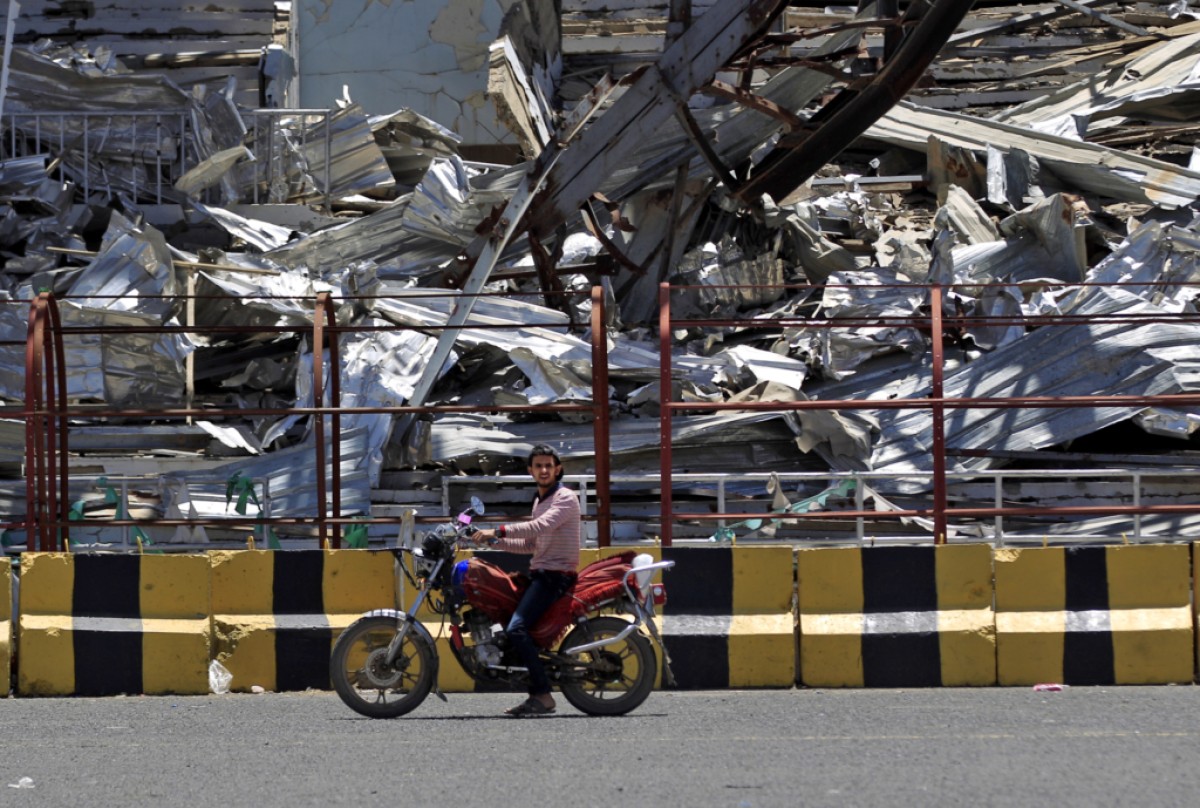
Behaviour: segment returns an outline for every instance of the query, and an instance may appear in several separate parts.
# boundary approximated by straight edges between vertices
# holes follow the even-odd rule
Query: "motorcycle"
[[[449,624],[449,645],[457,662],[473,680],[493,686],[526,687],[529,671],[519,661],[503,630],[529,581],[526,575],[507,573],[481,557],[457,558],[477,529],[471,523],[485,513],[481,500],[472,497],[469,508],[452,521],[438,525],[416,542],[410,541],[392,549],[397,567],[398,603],[404,603],[405,580],[417,589],[408,611],[386,608],[369,611],[344,630],[334,646],[329,667],[332,684],[343,702],[358,713],[373,718],[401,717],[418,707],[431,692],[448,701],[438,686],[439,658],[433,633],[415,616],[423,604]],[[666,602],[665,585],[651,582],[656,572],[675,566],[673,561],[654,562],[651,555],[629,551],[588,565],[580,571],[574,587],[554,604],[531,631],[549,678],[572,706],[589,715],[622,715],[643,704],[655,685],[658,672],[652,639],[662,653],[664,685],[673,685],[669,659],[654,621],[655,608]]]

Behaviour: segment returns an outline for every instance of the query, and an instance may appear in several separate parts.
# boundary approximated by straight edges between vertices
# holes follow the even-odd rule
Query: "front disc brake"
[[[403,656],[399,657],[394,665],[389,666],[386,662],[387,646],[372,651],[368,656],[361,672],[360,680],[362,684],[372,688],[383,689],[396,687],[401,681],[409,660]]]

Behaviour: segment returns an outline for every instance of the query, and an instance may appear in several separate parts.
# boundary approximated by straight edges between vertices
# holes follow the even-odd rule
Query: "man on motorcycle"
[[[509,716],[520,717],[553,713],[555,709],[550,683],[539,657],[539,651],[529,632],[547,609],[574,585],[580,552],[580,508],[576,493],[562,485],[563,467],[556,449],[540,443],[532,449],[528,458],[528,469],[538,488],[530,519],[476,532],[472,538],[477,545],[485,544],[513,552],[530,554],[530,583],[506,628],[506,633],[529,673],[529,697],[522,703],[505,711]]]

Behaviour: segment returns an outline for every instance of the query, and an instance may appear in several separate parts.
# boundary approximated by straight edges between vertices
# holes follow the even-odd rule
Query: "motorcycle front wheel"
[[[651,642],[637,630],[619,642],[580,654],[575,665],[569,667],[560,687],[566,700],[582,712],[592,715],[614,716],[628,713],[644,702],[653,689],[657,675],[657,662]],[[628,622],[617,617],[605,616],[590,619],[586,624],[573,629],[560,644],[560,652],[589,643],[615,637],[629,626]]]
[[[432,690],[436,661],[436,652],[423,635],[411,629],[404,640],[393,666],[386,663],[387,649],[398,630],[398,621],[395,617],[377,616],[359,619],[345,630],[334,645],[330,665],[330,677],[334,688],[344,703],[360,714],[373,718],[392,718],[406,714],[420,705]]]

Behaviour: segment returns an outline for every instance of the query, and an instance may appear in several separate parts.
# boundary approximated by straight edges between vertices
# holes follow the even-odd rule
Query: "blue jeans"
[[[575,575],[545,570],[536,570],[531,573],[531,583],[524,593],[506,629],[507,635],[529,673],[530,682],[528,691],[531,696],[543,695],[551,693],[551,686],[539,657],[539,651],[529,632],[551,605],[566,593],[574,583]]]

